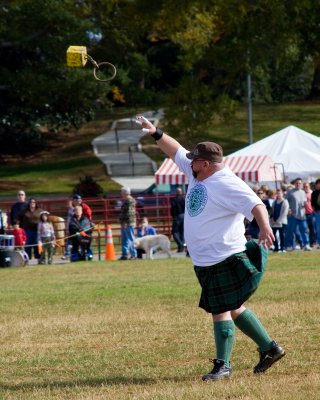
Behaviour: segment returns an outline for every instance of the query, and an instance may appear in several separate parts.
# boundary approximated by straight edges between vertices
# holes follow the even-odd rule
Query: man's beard
[[[198,172],[194,171],[192,167],[192,174],[194,178],[197,178]]]

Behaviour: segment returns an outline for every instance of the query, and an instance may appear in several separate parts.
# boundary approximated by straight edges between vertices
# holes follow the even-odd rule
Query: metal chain
[[[93,64],[95,68],[99,68],[99,66],[95,60],[88,54],[87,53],[86,57],[88,60],[89,61]]]

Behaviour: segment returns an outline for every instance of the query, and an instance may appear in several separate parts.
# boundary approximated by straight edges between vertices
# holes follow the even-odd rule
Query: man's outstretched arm
[[[143,131],[147,133],[155,139],[160,149],[168,156],[174,160],[176,154],[180,146],[179,142],[165,133],[161,130],[156,128],[150,121],[145,118],[141,116],[137,116],[137,122],[143,129]]]

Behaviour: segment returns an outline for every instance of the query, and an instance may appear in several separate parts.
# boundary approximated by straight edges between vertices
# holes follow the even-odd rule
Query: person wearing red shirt
[[[11,230],[10,235],[11,233],[14,237],[15,241],[15,248],[18,250],[22,250],[26,243],[26,234],[23,228],[20,228],[19,223],[16,221],[15,222],[14,220],[12,232]]]
[[[307,197],[307,201],[305,205],[306,218],[309,232],[308,231],[309,237],[310,245],[312,248],[316,240],[315,229],[314,215],[313,208],[311,204],[312,189],[311,191],[309,182],[304,182],[303,184],[303,188],[305,192]]]
[[[90,207],[85,203],[82,201],[82,197],[78,194],[74,194],[72,198],[72,203],[74,207],[77,206],[81,206],[83,210],[83,211],[82,215],[87,218],[91,223],[92,221],[92,211]]]

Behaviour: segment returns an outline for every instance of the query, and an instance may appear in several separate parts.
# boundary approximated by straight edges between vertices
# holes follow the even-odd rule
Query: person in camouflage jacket
[[[134,239],[135,241],[134,231],[136,224],[136,203],[135,199],[131,195],[130,188],[121,188],[121,194],[123,201],[120,212],[121,236],[122,250],[122,254],[119,260],[124,260],[131,259],[137,259],[137,252],[134,246]]]

